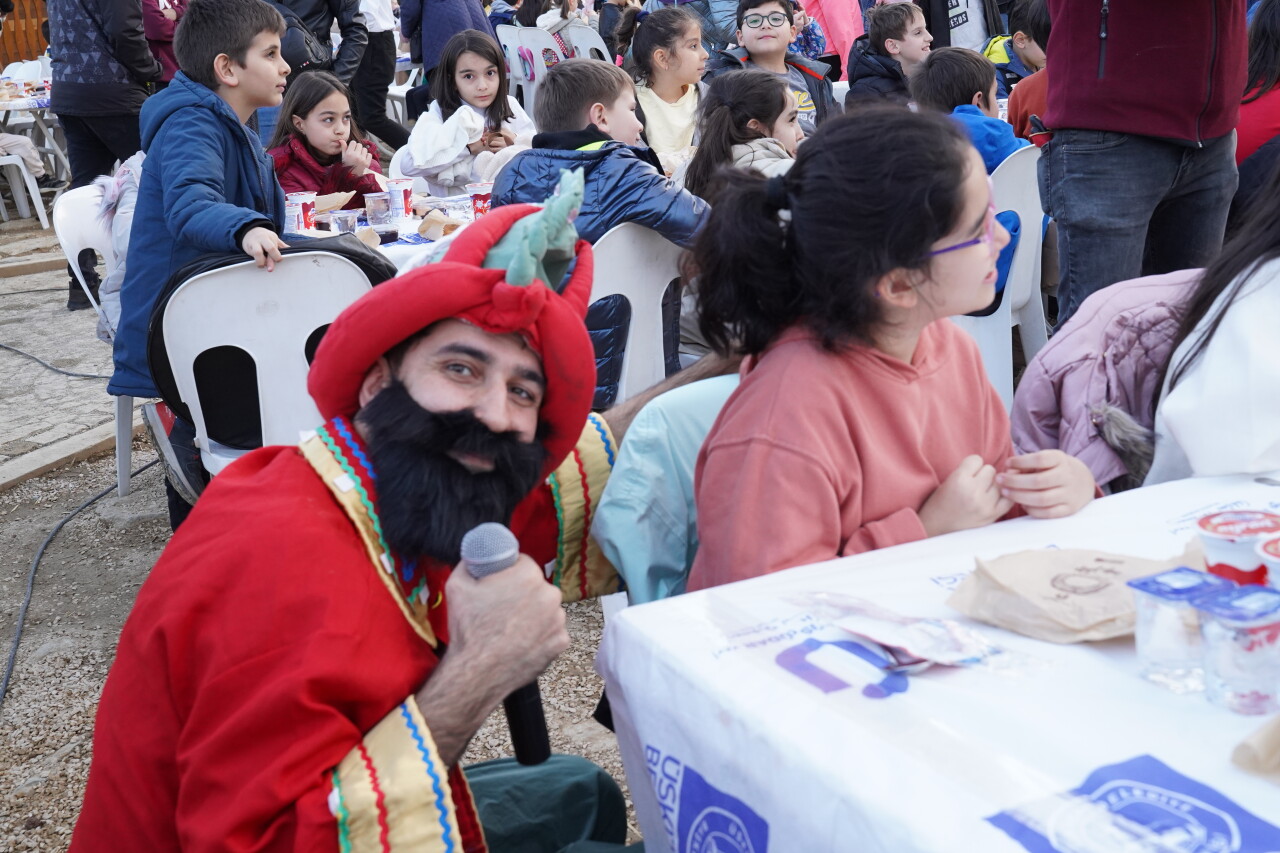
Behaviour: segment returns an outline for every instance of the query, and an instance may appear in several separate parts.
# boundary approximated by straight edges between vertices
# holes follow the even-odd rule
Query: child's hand
[[[289,247],[275,232],[263,227],[256,227],[249,230],[242,240],[241,246],[244,252],[256,261],[257,267],[264,268],[269,272],[273,271],[275,262],[280,261],[282,257],[279,249]]]
[[[487,135],[482,135],[482,137],[476,141],[468,144],[467,149],[470,154],[475,155],[489,148]]]
[[[996,482],[1005,497],[1023,507],[1030,516],[1038,518],[1057,518],[1072,515],[1093,499],[1096,492],[1096,484],[1091,472],[1083,462],[1058,450],[1046,450],[1010,458],[1007,471],[996,476]]]
[[[1002,517],[1013,507],[1013,501],[1001,495],[996,483],[996,473],[994,467],[985,463],[979,455],[970,455],[939,485],[925,502],[918,514],[929,537],[987,525]]]
[[[497,151],[501,150],[514,142],[514,136],[508,137],[508,132],[502,131],[496,131],[486,135],[487,145],[487,150],[493,151]]]
[[[368,170],[372,161],[372,156],[366,147],[358,141],[350,140],[342,154],[342,163],[349,168],[355,177],[360,177]]]

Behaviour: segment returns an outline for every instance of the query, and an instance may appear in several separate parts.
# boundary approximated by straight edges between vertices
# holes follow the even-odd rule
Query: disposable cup
[[[412,212],[412,193],[414,182],[412,178],[393,178],[387,180],[390,214],[393,221],[408,218]]]
[[[301,228],[308,230],[314,229],[317,192],[295,192],[286,195],[286,202],[295,201],[301,205],[302,219]]]
[[[1242,585],[1262,585],[1267,583],[1267,567],[1257,551],[1258,544],[1264,540],[1280,536],[1280,515],[1259,510],[1232,510],[1204,516],[1197,522],[1206,557],[1207,571]]]

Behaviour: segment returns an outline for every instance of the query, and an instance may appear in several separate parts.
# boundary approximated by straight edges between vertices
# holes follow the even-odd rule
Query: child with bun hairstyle
[[[645,140],[658,157],[667,175],[674,175],[694,154],[696,119],[708,53],[703,49],[701,25],[696,15],[681,6],[668,6],[651,12],[635,7],[625,9],[615,33],[619,52],[625,55],[630,52],[631,69],[636,80],[637,113],[645,128]]]
[[[981,159],[957,124],[944,116],[874,106],[854,117],[833,118],[802,146],[792,169],[772,178],[741,170],[721,187],[707,225],[699,235],[686,276],[698,275],[702,333],[721,352],[736,348],[745,353],[740,386],[728,400],[700,451],[695,474],[699,547],[687,587],[701,589],[793,567],[989,524],[1016,512],[1048,518],[1070,515],[1089,502],[1097,490],[1087,466],[1057,450],[1014,456],[1007,413],[985,374],[977,345],[946,318],[985,307],[993,299],[997,256],[1009,238],[994,218],[990,185]]]
[[[716,172],[725,166],[754,170],[768,177],[783,174],[792,167],[797,149],[804,136],[798,120],[798,107],[794,94],[780,78],[765,71],[749,69],[741,72],[715,78],[707,89],[701,105],[699,121],[700,145],[684,173],[684,186],[690,192],[714,204]]]
[[[504,57],[495,39],[477,30],[466,30],[452,36],[442,50],[440,61],[432,76],[432,105],[416,122],[398,166],[404,175],[424,177],[433,196],[460,195],[467,183],[491,181],[514,155],[528,148],[537,128],[514,97],[509,96]]]

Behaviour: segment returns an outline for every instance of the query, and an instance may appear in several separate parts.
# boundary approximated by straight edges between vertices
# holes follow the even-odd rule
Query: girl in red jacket
[[[380,182],[381,171],[375,145],[367,140],[353,120],[351,98],[348,88],[328,71],[305,72],[293,80],[284,98],[279,119],[269,146],[269,153],[274,159],[277,177],[285,193],[314,192],[321,194],[354,190],[357,194],[347,203],[346,208],[363,207],[363,193],[376,193],[386,188]]]

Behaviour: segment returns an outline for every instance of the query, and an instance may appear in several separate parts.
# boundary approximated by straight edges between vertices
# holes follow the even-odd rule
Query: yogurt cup
[[[283,229],[285,233],[297,233],[303,230],[303,206],[298,200],[286,200],[284,218]]]
[[[1200,617],[1193,603],[1199,598],[1235,586],[1225,579],[1186,567],[1179,567],[1158,574],[1128,581],[1127,585],[1134,591],[1136,611],[1135,640],[1141,675],[1148,680],[1161,685],[1177,693],[1203,690],[1203,674]]]
[[[412,215],[412,194],[414,182],[412,178],[392,178],[387,180],[387,185],[389,197],[389,207],[392,220],[396,221],[407,218]]]
[[[1267,583],[1267,567],[1256,549],[1260,542],[1280,535],[1280,516],[1269,512],[1253,510],[1232,510],[1204,516],[1197,522],[1206,557],[1207,571],[1242,585],[1262,585]]]
[[[465,190],[471,196],[474,216],[477,218],[488,213],[491,206],[492,182],[466,184]]]
[[[391,224],[390,196],[388,192],[364,193],[366,218],[370,226]]]
[[[305,230],[312,230],[315,226],[315,217],[317,193],[313,192],[295,192],[286,195],[286,202],[298,202],[301,207],[302,219],[300,227]]]
[[[1272,587],[1280,589],[1280,536],[1263,540],[1257,544],[1256,549],[1259,558],[1267,570],[1269,583]]]
[[[1201,626],[1204,649],[1204,671],[1206,696],[1212,702],[1240,714],[1267,714],[1280,710],[1280,590],[1256,586],[1246,586],[1219,591],[1195,600],[1194,605],[1203,615]]]

